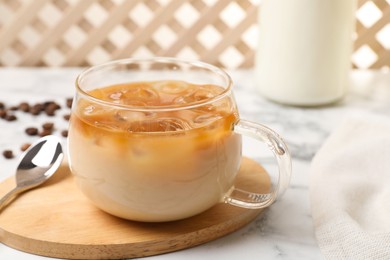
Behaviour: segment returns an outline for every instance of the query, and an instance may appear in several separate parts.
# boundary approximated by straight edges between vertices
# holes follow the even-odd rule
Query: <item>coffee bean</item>
[[[53,101],[45,101],[42,103],[45,108],[53,103]]]
[[[34,105],[30,108],[30,113],[33,115],[38,115],[42,112],[44,108],[42,104],[38,103]]]
[[[70,114],[66,114],[62,117],[67,121],[69,121],[71,116]]]
[[[66,101],[66,105],[69,109],[70,108],[72,107],[73,99],[74,98],[67,98]]]
[[[47,109],[49,110],[45,110],[46,115],[49,116],[55,116],[55,110],[51,110]]]
[[[15,115],[11,114],[12,115],[7,114],[5,117],[5,120],[9,121],[13,121],[17,120],[17,117]]]
[[[63,130],[62,132],[61,130],[61,135],[64,137],[68,137],[68,130]]]
[[[55,103],[51,103],[45,107],[45,113],[49,116],[53,116],[55,115],[55,111],[58,109]]]
[[[5,118],[7,115],[7,111],[3,109],[0,109],[0,118]]]
[[[5,109],[5,104],[2,102],[0,102],[0,110]]]
[[[52,131],[51,130],[47,130],[43,129],[39,134],[40,137],[44,137],[45,136],[53,134],[52,133]]]
[[[22,150],[20,151],[25,151],[32,145],[30,143],[26,143],[22,145],[20,149]]]
[[[61,108],[61,106],[54,101],[47,101],[43,103],[44,109],[48,108],[49,107],[54,110],[57,110]]]
[[[41,113],[41,109],[34,107],[33,107],[30,109],[30,113],[33,115],[39,115]]]
[[[30,110],[30,106],[27,102],[23,102],[19,104],[19,109],[24,112],[29,112]]]
[[[45,122],[42,126],[43,129],[46,130],[53,130],[54,126],[54,123],[48,122],[46,124]]]
[[[28,135],[33,136],[37,135],[38,133],[38,129],[35,127],[29,127],[25,129],[25,131]]]
[[[7,159],[11,159],[14,158],[13,151],[11,150],[4,150],[3,152],[3,156]]]
[[[20,108],[17,106],[12,106],[8,109],[12,111],[16,111]]]

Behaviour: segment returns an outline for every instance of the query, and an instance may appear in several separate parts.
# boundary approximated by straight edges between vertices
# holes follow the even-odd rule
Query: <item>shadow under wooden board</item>
[[[66,164],[63,164],[53,178],[43,186],[27,192],[21,195],[0,213],[0,242],[13,248],[26,252],[39,255],[59,258],[76,259],[113,259],[141,257],[171,252],[191,247],[216,239],[237,230],[252,221],[263,209],[252,210],[235,207],[227,204],[221,203],[201,214],[184,220],[162,223],[146,223],[130,221],[114,217],[100,210],[90,203],[78,189]],[[264,193],[270,190],[270,178],[261,165],[247,158],[243,158],[240,171],[237,177],[237,187],[254,192]],[[0,184],[0,197],[14,187],[14,178],[9,178]]]

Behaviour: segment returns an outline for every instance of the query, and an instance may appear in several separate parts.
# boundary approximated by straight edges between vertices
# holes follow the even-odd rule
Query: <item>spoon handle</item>
[[[21,192],[20,188],[16,187],[10,191],[0,199],[0,212],[1,212],[3,208],[9,204],[16,196],[18,194]]]

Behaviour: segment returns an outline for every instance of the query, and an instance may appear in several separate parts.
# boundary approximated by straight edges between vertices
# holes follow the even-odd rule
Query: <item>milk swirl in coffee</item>
[[[69,147],[72,151],[70,158],[72,170],[81,189],[98,207],[114,215],[132,220],[153,221],[167,221],[185,218],[204,211],[221,201],[223,195],[232,187],[241,156],[241,137],[230,130],[238,118],[238,113],[231,95],[220,95],[225,89],[215,85],[198,85],[180,81],[153,81],[151,82],[137,82],[109,86],[87,92],[87,96],[83,95],[76,96],[76,105],[72,114],[69,132]]]

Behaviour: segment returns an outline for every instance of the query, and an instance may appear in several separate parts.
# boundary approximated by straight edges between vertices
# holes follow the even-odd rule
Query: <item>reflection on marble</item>
[[[227,236],[200,246],[168,254],[151,257],[147,259],[286,259],[323,259],[315,240],[310,210],[310,200],[308,188],[310,163],[312,158],[335,127],[347,116],[364,112],[370,112],[388,115],[390,120],[390,74],[371,71],[355,71],[351,73],[350,91],[345,99],[334,105],[315,108],[290,107],[271,102],[258,95],[254,86],[252,70],[246,71],[234,71],[230,73],[235,83],[234,91],[242,118],[267,125],[283,136],[288,145],[293,158],[293,174],[290,187],[283,197],[247,226]],[[14,106],[22,101],[39,102],[53,99],[64,105],[65,98],[73,95],[75,77],[82,70],[78,68],[56,69],[33,69],[1,68],[0,73],[0,100]],[[1,137],[0,142],[0,150],[9,149],[18,150],[21,143],[32,140],[24,134],[24,129],[29,126],[38,126],[48,119],[44,116],[34,117],[19,112],[19,120],[10,123],[0,120]],[[258,145],[248,141],[244,143],[244,155],[253,156],[260,160],[266,168],[275,169],[275,162],[269,153],[258,152]],[[0,259],[48,259],[43,257],[23,253],[0,244]],[[0,157],[0,181],[12,175],[18,159],[8,160]],[[66,128],[66,121],[56,118],[57,128]]]

